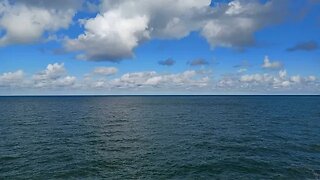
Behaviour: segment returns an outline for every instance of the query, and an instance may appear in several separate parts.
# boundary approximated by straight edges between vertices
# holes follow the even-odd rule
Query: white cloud
[[[17,86],[22,85],[22,83],[24,79],[24,72],[22,70],[18,70],[14,72],[7,72],[0,75],[0,87],[4,87]]]
[[[183,90],[190,90],[194,89],[197,90],[205,88],[210,85],[210,80],[206,73],[200,73],[193,71],[186,71],[179,73],[159,73],[155,71],[150,71],[136,72],[126,73],[120,76],[113,79],[110,79],[106,77],[102,78],[95,78],[91,76],[87,76],[79,85],[85,90],[95,89],[109,91],[113,91],[118,92],[118,90],[128,91],[135,90],[142,90],[140,91],[149,90],[153,90],[157,91],[159,90],[164,91]]]
[[[317,80],[316,76],[308,76],[307,81],[312,82]]]
[[[54,87],[69,87],[75,84],[76,80],[76,77],[72,76],[68,76],[58,79],[52,83]]]
[[[248,71],[247,70],[247,68],[241,68],[236,72],[241,73]]]
[[[74,39],[66,38],[64,44],[65,50],[70,51],[74,51],[78,53],[77,58],[81,59],[99,61],[119,61],[126,58],[130,58],[134,57],[134,49],[138,47],[142,42],[153,39],[179,39],[187,36],[193,31],[199,32],[208,42],[213,47],[221,46],[226,47],[241,48],[255,44],[254,33],[265,26],[278,22],[284,14],[284,0],[271,0],[264,3],[257,0],[234,0],[228,3],[218,3],[212,2],[214,5],[210,6],[211,0],[138,0],[134,1],[128,0],[102,0],[99,7],[92,7],[92,9],[100,9],[95,17],[79,20],[80,24],[84,26],[84,32]],[[0,3],[0,46],[12,44],[23,44],[36,42],[43,38],[49,40],[56,39],[57,35],[55,33],[61,29],[65,29],[69,27],[75,14],[81,7],[94,5],[82,0],[57,0],[53,1],[41,0],[2,0]]]
[[[287,71],[285,70],[280,70],[279,72],[279,76],[281,79],[285,79],[287,76]]]
[[[114,67],[96,67],[93,71],[94,74],[97,74],[107,76],[113,75],[117,73],[118,71],[118,69]]]
[[[217,9],[213,15],[213,17],[207,20],[200,33],[206,38],[209,43],[213,48],[218,46],[238,48],[242,49],[241,48],[254,45],[255,44],[254,33],[258,30],[266,26],[277,22],[281,19],[283,15],[284,9],[281,10],[281,7],[285,4],[284,1],[269,1],[264,4],[251,0],[247,1],[241,0],[235,0],[225,5],[220,5],[220,8]]]
[[[202,87],[207,85],[209,79],[206,77],[199,78],[197,75],[196,71],[191,70],[193,71],[186,71],[181,73],[173,74],[159,74],[154,71],[147,72],[143,72],[127,73],[118,78],[111,81],[111,84],[116,87],[128,88],[131,87],[136,87],[155,86],[164,88],[175,87],[189,87],[191,86]]]
[[[232,74],[228,74],[218,78],[212,77],[212,72],[203,70],[199,71],[189,70],[177,73],[163,73],[152,71],[132,72],[113,77],[109,75],[119,70],[113,67],[98,67],[82,78],[76,78],[75,76],[69,75],[63,63],[54,63],[49,65],[43,70],[27,77],[22,70],[13,71],[0,74],[0,92],[9,88],[17,92],[27,92],[31,92],[39,90],[43,93],[63,90],[63,92],[80,92],[84,93],[89,92],[112,93],[117,93],[121,92],[128,93],[133,91],[137,93],[146,91],[151,92],[172,92],[170,93],[181,92],[185,93],[192,92],[205,92],[214,94],[222,90],[225,93],[231,92],[272,93],[282,92],[287,93],[319,93],[320,82],[316,76],[312,75],[307,76],[297,75],[291,75],[284,69],[277,72],[273,71],[269,71],[268,73],[240,74],[236,72]],[[103,76],[94,76],[94,73],[100,74]]]
[[[86,32],[82,34],[76,39],[71,39],[67,40],[65,46],[68,51],[84,51],[85,53],[79,55],[78,58],[83,60],[89,59],[98,61],[107,59],[112,61],[116,61],[123,58],[129,58],[133,56],[132,50],[137,46],[139,42],[149,37],[148,31],[146,31],[147,27],[148,18],[145,16],[136,16],[123,18],[120,12],[115,11],[111,11],[103,14],[102,15],[98,14],[95,18],[87,20],[83,20],[83,22]]]
[[[276,90],[274,89],[282,90],[284,89],[288,91],[297,91],[302,89],[307,90],[313,89],[311,90],[316,91],[317,91],[315,84],[319,84],[316,81],[316,77],[314,76],[303,77],[299,75],[289,76],[288,77],[287,72],[286,70],[282,70],[275,74],[267,74],[269,73],[262,74],[256,73],[258,74],[250,74],[242,75],[239,81],[241,85],[245,84],[247,88],[248,87],[254,87],[259,89],[263,91],[265,89],[269,89],[269,91]],[[240,86],[238,83],[236,86]]]
[[[30,77],[26,77],[23,71],[19,70],[14,72],[10,72],[4,73],[0,76],[0,87],[3,88],[7,88],[9,87],[14,88],[15,91],[22,89],[26,90],[27,89],[35,89],[39,88],[54,89],[67,87],[71,87],[75,84],[76,80],[76,77],[72,76],[68,76],[63,64],[53,63],[55,64],[49,64],[46,68],[46,69],[40,72],[35,74]]]
[[[236,84],[238,84],[238,79],[235,78],[235,77],[228,75],[223,76],[221,79],[218,80],[217,85],[218,88],[226,89],[233,88],[231,89],[235,88]]]
[[[148,25],[148,29],[152,37],[161,38],[181,38],[186,36],[191,31],[199,28],[198,25],[202,21],[199,16],[203,15],[210,4],[212,0],[154,0],[151,2],[148,0],[137,0],[133,2],[129,0],[116,1],[110,0],[103,0],[101,7],[101,12],[109,12],[116,11],[120,12],[123,18],[128,17],[141,16],[145,16],[149,18]]]
[[[189,25],[195,21],[187,21],[193,16],[192,14],[202,8],[206,7],[210,4],[210,0],[204,0],[198,1],[190,0],[186,1],[166,0],[161,1],[157,0],[152,2],[145,0],[138,0],[134,2],[126,0],[122,1],[114,1],[106,0],[102,1],[100,13],[96,17],[86,20],[81,21],[86,31],[75,39],[68,39],[65,44],[66,50],[69,51],[78,51],[83,52],[77,57],[81,59],[99,61],[101,60],[116,61],[126,58],[133,58],[133,50],[143,41],[153,38],[180,38],[188,35],[190,31],[197,28]]]
[[[294,75],[296,76],[291,76],[290,80],[294,83],[301,83],[302,79],[300,76],[301,75]]]
[[[65,47],[67,51],[76,51],[81,53],[77,57],[81,59],[99,61],[118,61],[125,58],[130,58],[134,56],[133,50],[140,45],[144,41],[152,39],[179,39],[187,36],[194,31],[199,31],[205,37],[212,47],[220,46],[240,48],[254,44],[254,38],[253,34],[258,30],[270,24],[277,22],[281,16],[283,1],[272,1],[264,3],[253,0],[247,1],[239,0],[235,0],[227,4],[223,4],[214,6],[210,6],[211,0],[138,0],[134,1],[126,0],[117,1],[109,0],[102,0],[100,7],[100,12],[94,17],[87,20],[80,20],[84,27],[85,31],[76,38],[66,40]]]
[[[42,6],[36,6],[30,2],[26,3],[23,1],[18,1],[14,3],[8,1],[8,0],[4,0],[0,2],[0,31],[3,31],[4,33],[0,38],[0,46],[3,46],[11,44],[21,44],[32,43],[37,41],[42,38],[45,32],[51,33],[63,28],[67,29],[70,24],[75,13],[75,10],[71,8],[65,9],[60,9],[49,8]]]
[[[272,77],[268,74],[253,74],[251,75],[243,75],[240,77],[240,81],[243,82],[251,83],[254,82],[259,83],[264,82],[268,82],[272,80]]]
[[[263,68],[268,69],[278,69],[282,67],[283,66],[282,63],[277,61],[271,62],[268,56],[265,56],[264,61],[262,65]]]
[[[126,90],[139,90],[137,89],[143,90],[147,89],[160,90],[169,90],[178,89],[182,90],[191,89],[197,89],[207,87],[210,85],[210,80],[207,74],[202,74],[192,70],[193,71],[185,71],[180,73],[172,74],[166,74],[158,73],[154,71],[149,71],[126,73],[119,77],[112,79],[95,79],[90,77],[85,80],[85,88],[89,87],[91,88],[95,88],[109,90],[115,90],[119,89]]]
[[[53,63],[55,64],[51,64],[47,65],[47,68],[41,72],[33,76],[35,77],[32,77],[36,80],[41,80],[54,79],[58,79],[64,75],[65,75],[66,71],[63,63],[59,64],[57,63]]]
[[[68,76],[66,75],[66,71],[63,63],[61,64],[56,63],[52,64],[49,64],[46,69],[32,76],[34,87],[39,88],[48,88],[65,87],[74,85],[76,80],[76,77],[72,76]]]
[[[224,75],[219,79],[214,87],[217,90],[238,92],[265,93],[267,94],[272,93],[315,93],[319,93],[319,89],[320,83],[314,75],[305,76],[297,75],[289,75],[286,69],[283,69],[278,71],[269,71],[266,73],[261,73],[246,74],[237,72],[237,73],[228,74]],[[279,62],[271,62],[267,56],[265,56],[263,67],[266,68],[276,69],[284,66]],[[241,65],[237,65],[233,67],[242,67]]]

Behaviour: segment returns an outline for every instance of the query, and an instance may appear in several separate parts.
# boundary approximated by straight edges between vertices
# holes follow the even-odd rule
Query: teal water
[[[100,97],[0,97],[0,179],[71,179],[201,179],[320,179],[320,96],[102,96]]]

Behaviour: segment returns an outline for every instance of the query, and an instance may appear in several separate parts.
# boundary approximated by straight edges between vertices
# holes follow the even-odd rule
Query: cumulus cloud
[[[118,69],[114,67],[96,67],[93,71],[94,75],[95,74],[107,76],[113,75],[117,73],[118,71]]]
[[[192,66],[200,66],[209,65],[209,62],[206,60],[202,58],[197,58],[199,59],[195,59],[188,63]]]
[[[83,52],[77,57],[80,59],[99,61],[103,60],[114,61],[118,61],[125,58],[133,58],[133,50],[143,41],[153,38],[180,38],[185,36],[190,32],[190,28],[187,26],[190,22],[186,21],[190,15],[202,8],[210,4],[210,0],[204,0],[196,1],[192,0],[184,1],[167,0],[161,1],[156,1],[138,0],[134,2],[126,0],[124,1],[117,1],[103,0],[102,2],[100,11],[96,17],[86,20],[81,21],[86,31],[75,39],[67,39],[65,46],[68,51],[78,51]]]
[[[76,57],[80,59],[98,61],[110,61],[117,62],[126,58],[132,58],[134,55],[134,49],[140,45],[144,41],[152,39],[178,39],[188,36],[191,32],[196,31],[200,32],[202,36],[206,38],[208,42],[213,48],[219,46],[237,48],[241,48],[255,44],[254,33],[258,30],[268,25],[278,22],[283,15],[284,0],[276,1],[270,1],[263,3],[257,0],[243,1],[245,0],[235,0],[228,3],[223,3],[214,6],[210,6],[212,0],[154,0],[151,2],[147,0],[138,0],[134,1],[126,0],[117,1],[109,0],[102,0],[99,12],[96,17],[80,20],[80,22],[83,26],[85,31],[74,39],[67,39],[65,43],[65,47],[67,51],[75,51],[81,53]]]
[[[49,64],[46,69],[39,73],[35,75],[34,74],[34,79],[39,80],[53,79],[57,79],[64,75],[66,72],[63,62],[62,64],[55,63],[53,64]]]
[[[101,12],[106,12],[119,11],[123,18],[128,17],[141,16],[145,16],[149,18],[148,25],[148,29],[152,37],[162,38],[167,39],[176,38],[180,38],[184,37],[190,33],[190,31],[197,29],[202,20],[200,17],[209,6],[212,0],[154,0],[151,2],[147,0],[137,0],[133,2],[129,0],[116,1],[110,0],[103,0],[101,6]]]
[[[301,83],[302,79],[300,75],[294,75],[296,76],[292,76],[290,79],[291,82],[296,83]]]
[[[73,92],[80,92],[84,93],[88,92],[117,93],[121,91],[126,93],[134,91],[139,93],[149,89],[152,92],[199,92],[204,91],[213,94],[220,91],[226,93],[230,92],[265,93],[275,93],[279,92],[292,93],[312,93],[319,94],[320,83],[317,77],[313,75],[303,76],[298,74],[290,75],[285,69],[278,71],[268,71],[268,73],[239,74],[237,73],[227,74],[220,77],[213,77],[211,71],[202,71],[188,70],[176,73],[162,73],[154,71],[130,72],[112,77],[108,77],[116,70],[111,67],[98,67],[92,71],[103,76],[84,76],[84,78],[79,78],[69,75],[63,63],[54,63],[48,65],[45,69],[32,75],[28,76],[21,70],[10,72],[0,74],[0,93],[1,90],[10,88],[16,92],[28,90],[31,92],[39,90],[43,93],[64,90],[63,92],[68,92],[69,89]]]
[[[314,51],[318,49],[319,47],[317,42],[313,41],[309,41],[307,42],[302,42],[297,44],[292,47],[291,47],[286,50],[290,52],[297,51]]]
[[[218,87],[216,88],[220,88],[226,90],[231,89],[235,89],[237,85],[239,80],[238,81],[238,76],[237,76],[230,74],[226,74],[228,75],[223,75],[218,81],[216,86]]]
[[[118,92],[119,90],[123,90],[128,93],[127,91],[136,90],[142,90],[140,91],[148,90],[152,90],[156,91],[161,90],[161,91],[186,90],[200,90],[204,88],[208,88],[210,84],[210,79],[206,74],[202,74],[195,71],[186,71],[179,73],[159,73],[155,71],[143,71],[141,72],[136,72],[126,73],[120,76],[113,79],[101,78],[98,79],[90,77],[85,78],[82,83],[81,87],[85,90],[95,89],[109,91],[113,91]]]
[[[37,89],[48,90],[60,89],[73,87],[76,82],[76,77],[67,75],[67,72],[64,67],[64,64],[55,63],[47,65],[46,69],[35,74],[31,76],[27,76],[22,70],[18,70],[14,72],[7,72],[0,75],[0,90],[4,88],[5,89],[10,88],[17,93],[20,89],[22,93],[28,90],[33,90]]]
[[[289,77],[287,76],[287,72],[286,70],[282,70],[280,71],[279,71],[278,75],[274,75],[265,73],[266,74],[262,74],[256,73],[258,74],[252,74],[242,75],[240,78],[240,82],[256,86],[257,87],[264,88],[264,87],[276,89],[281,88],[287,88],[291,87],[292,88],[303,87],[307,87],[311,83],[316,81],[316,77],[314,76],[302,77],[299,75],[294,75]]]
[[[75,13],[75,9],[70,6],[70,8],[60,8],[63,7],[68,7],[68,2],[67,0],[63,6],[61,1],[42,1],[38,0],[24,1],[12,1],[4,0],[0,2],[0,29],[3,33],[0,37],[0,46],[3,46],[11,44],[21,44],[32,43],[38,41],[46,32],[49,33],[58,31],[60,29],[65,28],[66,30],[70,24]],[[56,6],[58,2],[62,5]]]
[[[85,52],[78,56],[79,59],[87,60],[88,59],[97,61],[106,60],[113,61],[117,61],[124,58],[129,58],[133,57],[133,49],[138,46],[139,42],[145,39],[149,39],[149,34],[147,30],[146,32],[148,19],[146,15],[123,18],[120,12],[116,11],[113,11],[102,14],[98,14],[95,18],[83,21],[84,27],[86,29],[85,33],[80,35],[77,39],[71,39],[67,40],[65,46],[68,51],[81,51]]]
[[[14,72],[7,72],[0,75],[0,87],[5,87],[18,86],[22,85],[24,78],[24,72],[22,70],[18,70]]]
[[[219,79],[218,79],[217,83],[214,88],[215,90],[236,92],[269,94],[274,93],[290,93],[297,94],[304,93],[319,94],[319,89],[320,83],[317,77],[313,75],[306,76],[302,76],[298,74],[296,75],[289,75],[286,69],[283,69],[279,71],[268,71],[268,73],[257,73],[249,74],[251,73],[244,74],[244,72],[240,74],[238,73],[225,74]]]
[[[285,70],[280,70],[279,72],[279,76],[281,79],[285,79],[287,76],[287,71]]]
[[[271,24],[279,22],[284,15],[284,9],[285,1],[268,1],[265,3],[261,3],[258,1],[248,0],[250,1],[239,0],[235,0],[230,2],[226,5],[221,5],[217,9],[213,15],[213,17],[206,21],[201,31],[201,33],[208,41],[212,48],[219,46],[226,47],[231,47],[241,49],[245,47],[255,45],[254,33],[258,30],[262,28]]]
[[[60,63],[56,63],[52,64],[49,64],[46,69],[34,75],[33,76],[32,78],[34,87],[39,88],[48,88],[65,87],[74,85],[76,80],[76,77],[72,76],[68,76],[66,75],[67,73],[64,67],[64,65],[63,63],[59,64]]]
[[[268,56],[265,56],[264,61],[262,65],[263,68],[268,69],[278,69],[282,67],[283,67],[282,63],[278,61],[271,62]]]
[[[160,65],[167,66],[173,66],[175,64],[175,60],[171,59],[173,58],[167,58],[169,59],[158,61],[159,66]]]
[[[159,73],[155,71],[147,71],[126,73],[112,79],[106,76],[116,73],[118,69],[111,67],[98,67],[93,70],[92,74],[98,74],[104,76],[86,76],[82,79],[78,79],[74,76],[69,75],[63,63],[54,63],[49,65],[43,70],[25,78],[24,72],[20,70],[13,72],[7,72],[0,75],[0,90],[6,88],[15,88],[15,90],[19,91],[19,89],[25,91],[26,89],[31,90],[35,90],[40,89],[44,92],[54,92],[54,90],[78,90],[83,92],[96,90],[115,91],[122,89],[123,90],[142,89],[140,90],[149,89],[156,89],[167,90],[169,91],[174,89],[185,90],[195,89],[196,90],[210,86],[210,80],[208,73],[189,70],[179,73]]]
[[[242,82],[253,83],[257,82],[258,83],[263,82],[267,82],[271,80],[272,78],[273,77],[268,74],[253,74],[251,75],[244,75],[240,77],[240,81]]]
[[[153,71],[146,71],[148,72],[143,72],[127,73],[118,78],[115,79],[110,82],[111,85],[120,88],[132,88],[147,87],[170,88],[185,87],[183,88],[202,87],[207,86],[209,81],[209,78],[205,76],[206,77],[199,77],[196,71],[186,71],[181,73],[173,74],[158,74],[157,72]]]
[[[309,82],[313,82],[317,80],[317,77],[312,75],[310,76],[308,76],[306,80]]]

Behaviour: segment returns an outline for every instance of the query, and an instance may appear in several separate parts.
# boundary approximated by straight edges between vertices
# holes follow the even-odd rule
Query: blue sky
[[[283,0],[264,1],[252,0],[217,1],[203,0],[177,0],[152,1],[142,0],[132,1],[128,0],[120,1],[104,0],[98,1],[59,0],[55,1],[35,0],[0,0],[0,95],[57,94],[320,94],[320,45],[320,1],[312,0],[289,1]]]

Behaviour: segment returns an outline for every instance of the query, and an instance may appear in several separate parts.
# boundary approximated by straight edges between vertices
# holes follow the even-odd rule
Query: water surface
[[[19,178],[34,179],[74,178],[147,179],[210,179],[214,178],[223,179],[267,179],[271,178],[288,179],[320,179],[320,96],[101,96],[99,97],[0,97],[0,179],[15,179]]]

